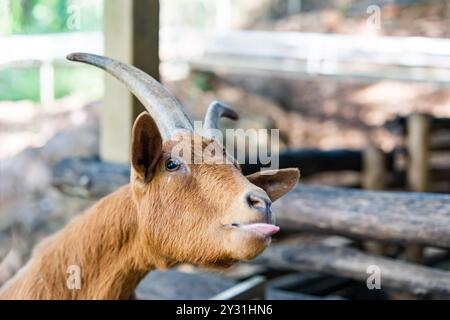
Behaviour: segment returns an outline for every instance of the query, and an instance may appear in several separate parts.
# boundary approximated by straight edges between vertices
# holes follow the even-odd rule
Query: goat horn
[[[209,137],[213,137],[213,130],[219,129],[219,121],[221,117],[225,117],[234,120],[238,120],[239,118],[238,114],[233,110],[225,104],[219,101],[213,101],[209,106],[205,117],[203,129],[204,129],[204,135]]]
[[[172,94],[170,94],[164,86],[150,76],[139,69],[121,62],[114,60],[110,58],[86,53],[73,53],[67,56],[67,60],[86,63],[100,68],[112,75],[125,84],[144,106],[153,118],[159,130],[163,140],[170,139],[174,132],[180,130],[186,130],[192,132],[193,130],[192,124],[184,112],[181,105]]]

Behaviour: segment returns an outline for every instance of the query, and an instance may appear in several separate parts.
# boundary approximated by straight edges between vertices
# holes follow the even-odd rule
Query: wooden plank
[[[105,55],[133,65],[139,68],[158,79],[159,57],[158,49],[159,15],[159,0],[137,0],[133,1],[123,0],[105,1]],[[138,101],[132,95],[124,85],[109,75],[105,75],[105,95],[101,112],[101,127],[100,152],[102,160],[118,163],[129,163],[130,138],[132,125],[137,115],[144,110]]]
[[[190,59],[191,66],[196,69],[226,73],[250,73],[257,74],[266,73],[296,78],[302,78],[321,75],[341,79],[357,79],[361,81],[375,81],[379,79],[390,79],[404,81],[428,81],[450,85],[450,79],[448,71],[450,67],[450,59],[444,55],[450,51],[450,46],[445,39],[433,39],[432,45],[428,38],[386,37],[379,37],[366,41],[365,37],[357,36],[287,32],[242,31],[236,31],[205,41],[203,55]]]
[[[251,30],[239,30],[216,37],[206,44],[203,58],[226,56],[247,57],[252,59],[265,58],[281,58],[291,60],[306,60],[310,59],[327,61],[366,64],[389,65],[396,65],[404,67],[450,68],[450,45],[446,39],[431,38],[385,37],[375,37],[368,41],[366,37],[355,35],[329,34],[321,33],[256,31]]]
[[[266,281],[265,277],[261,276],[255,276],[251,278],[238,284],[215,296],[210,299],[213,300],[238,300],[261,299],[265,299],[265,285]]]
[[[401,116],[397,116],[395,119],[389,120],[384,123],[383,127],[390,131],[391,133],[404,135],[408,133],[407,121],[407,117]],[[450,130],[450,118],[443,118],[435,117],[429,114],[430,120],[430,126],[429,130],[433,133],[437,131],[444,130]]]
[[[306,243],[293,246],[272,246],[253,262],[277,268],[302,271],[316,271],[366,282],[370,274],[366,272],[369,266],[377,266],[381,272],[381,288],[390,288],[410,292],[421,298],[450,298],[450,272],[438,270],[388,258],[369,255],[348,247],[338,247],[315,243]]]
[[[340,171],[362,171],[364,166],[363,161],[364,157],[363,152],[359,150],[343,149],[325,150],[304,148],[306,149],[293,149],[282,152],[279,156],[279,168],[289,168],[296,167],[300,169],[302,177],[310,176],[318,173]],[[250,164],[249,161],[241,165],[244,173],[249,174],[259,171],[262,165],[258,158],[256,164]],[[391,170],[393,166],[393,153],[389,153],[384,155],[383,167],[387,170]]]
[[[314,296],[325,296],[331,294],[344,287],[348,287],[351,280],[342,278],[335,277],[335,276],[312,272],[298,272],[278,277],[269,281],[267,285],[268,290],[273,289],[287,291],[299,291],[303,294]]]
[[[267,291],[266,298],[268,300],[345,300],[341,297],[337,296],[317,296],[306,294],[294,292],[283,290],[277,289],[273,289],[269,288]]]
[[[407,180],[410,190],[418,192],[428,192],[430,179],[429,160],[429,141],[431,122],[430,116],[423,114],[412,114],[407,119],[407,141],[408,157],[409,161],[407,171]],[[423,247],[419,245],[413,245],[405,247],[405,257],[410,261],[420,263],[423,259]]]
[[[140,283],[136,291],[137,298],[143,300],[165,299],[176,300],[208,299],[234,286],[237,282],[216,274],[203,272],[197,273],[190,273],[182,272],[172,269],[166,271],[156,270],[149,273]]]
[[[299,185],[292,191],[274,203],[273,209],[277,216],[277,222],[282,229],[296,231],[310,231],[340,235],[352,238],[365,240],[370,239],[401,244],[417,244],[450,248],[450,195],[396,192],[365,191],[332,187]]]
[[[407,140],[407,144],[409,159],[407,176],[408,178],[408,185],[412,191],[420,192],[424,192],[428,190],[429,178],[429,129],[431,120],[428,115],[422,114],[414,114],[408,117],[407,122],[408,133]]]
[[[371,190],[382,190],[386,187],[387,181],[387,174],[385,166],[386,161],[385,156],[382,150],[376,146],[375,146],[373,142],[370,142],[365,149],[363,153],[363,164],[362,185],[364,189]],[[384,245],[378,242],[369,240],[364,242],[363,244],[367,251],[375,254],[382,255],[385,250]]]
[[[370,239],[401,244],[412,243],[446,248],[450,248],[450,195],[423,193],[366,191],[352,189],[318,186],[300,185],[273,204],[273,209],[277,216],[277,222],[285,231],[311,231],[339,235],[352,238],[365,240]],[[82,196],[97,198],[105,195],[129,181],[129,170],[127,166],[100,162],[97,158],[91,158],[81,159],[74,158],[64,160],[53,167],[53,184],[62,190],[70,193],[73,190]]]
[[[381,190],[385,188],[386,184],[386,179],[387,175],[385,155],[381,149],[377,148],[374,144],[370,143],[365,149],[363,153],[363,174],[362,183],[364,189],[373,190]]]

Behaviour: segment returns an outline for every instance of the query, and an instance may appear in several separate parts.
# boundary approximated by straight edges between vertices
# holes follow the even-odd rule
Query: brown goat
[[[262,252],[270,243],[271,235],[277,231],[270,208],[271,203],[289,191],[298,182],[299,174],[298,169],[283,169],[269,175],[257,173],[247,177],[243,176],[238,163],[226,153],[223,146],[208,135],[208,130],[216,129],[220,116],[236,118],[236,113],[217,102],[211,105],[205,121],[206,134],[202,136],[195,134],[189,121],[176,100],[156,81],[138,69],[108,58],[87,54],[74,54],[69,56],[70,60],[88,63],[104,69],[125,83],[144,105],[150,113],[142,113],[134,123],[132,135],[130,184],[105,197],[58,232],[42,241],[35,249],[29,262],[0,289],[0,299],[129,299],[140,281],[148,272],[156,268],[168,268],[182,262],[203,266],[227,267],[237,261],[252,259]],[[199,164],[193,164],[185,160],[187,153],[174,157],[174,148],[184,147],[192,158],[197,151],[192,146],[195,141],[200,141],[201,153],[209,146],[222,151],[220,155],[210,154]],[[69,266],[79,266],[81,286],[73,289],[67,284]],[[219,158],[229,160],[221,164],[215,164]]]

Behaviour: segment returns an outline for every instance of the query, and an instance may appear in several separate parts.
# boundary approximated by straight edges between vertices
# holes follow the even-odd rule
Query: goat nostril
[[[247,200],[248,204],[250,207],[255,209],[267,211],[270,205],[270,201],[264,197],[259,195],[254,194],[250,194],[247,196]]]
[[[259,206],[260,207],[264,206],[264,202],[259,198],[251,195],[250,197],[249,195],[248,201],[251,207],[255,207]]]

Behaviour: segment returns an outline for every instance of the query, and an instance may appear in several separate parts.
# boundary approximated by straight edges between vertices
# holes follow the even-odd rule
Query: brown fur
[[[151,269],[172,267],[175,263],[186,262],[200,265],[225,267],[239,260],[253,259],[269,245],[270,239],[224,227],[233,223],[270,222],[264,216],[248,207],[244,197],[249,191],[265,193],[261,188],[266,189],[269,196],[274,200],[291,189],[298,181],[298,170],[285,170],[271,177],[267,186],[259,175],[249,177],[254,184],[244,177],[236,164],[183,164],[179,171],[169,172],[165,169],[166,161],[176,143],[190,143],[194,137],[190,135],[181,135],[163,144],[153,121],[146,113],[137,119],[133,129],[132,148],[132,168],[131,183],[104,198],[57,233],[46,239],[36,247],[30,260],[25,267],[0,290],[1,299],[129,299],[140,281]],[[67,268],[75,264],[81,268],[81,290],[68,289],[66,282],[68,277]],[[203,147],[212,142],[204,140]]]

